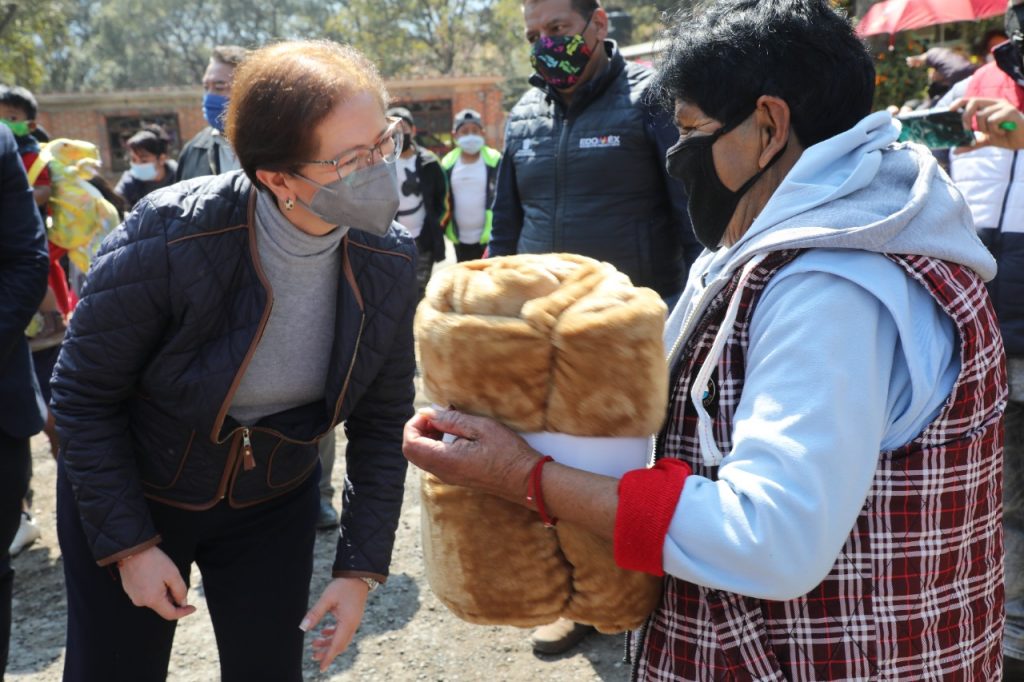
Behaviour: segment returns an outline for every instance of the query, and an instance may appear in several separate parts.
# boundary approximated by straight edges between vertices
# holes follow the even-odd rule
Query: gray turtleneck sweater
[[[262,337],[233,398],[229,414],[242,424],[251,425],[264,416],[323,399],[330,355],[333,343],[338,284],[342,263],[340,245],[346,229],[339,228],[321,238],[300,231],[281,214],[271,193],[259,190],[255,215],[256,245],[262,268],[269,282],[273,296],[273,306]]]

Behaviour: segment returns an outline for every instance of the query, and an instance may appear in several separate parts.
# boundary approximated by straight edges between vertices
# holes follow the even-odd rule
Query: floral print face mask
[[[582,72],[589,62],[594,49],[587,45],[583,35],[590,22],[589,17],[581,33],[562,36],[539,36],[533,44],[531,52],[531,63],[535,71],[554,89],[566,89],[574,86],[579,82]]]

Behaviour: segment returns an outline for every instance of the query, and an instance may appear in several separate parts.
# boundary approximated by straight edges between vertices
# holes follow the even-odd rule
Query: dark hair
[[[595,11],[601,7],[599,0],[572,0],[570,2],[572,10],[584,18],[589,19],[593,13]],[[523,5],[538,1],[539,0],[523,0]]]
[[[145,151],[157,156],[168,153],[169,139],[165,131],[159,126],[155,124],[151,124],[145,126],[126,141],[126,146],[133,151]]]
[[[1007,32],[1002,28],[992,28],[985,32],[975,45],[975,54],[983,58],[989,54],[988,44],[993,38],[1000,37],[1005,41],[1009,39]]]
[[[31,92],[24,87],[16,86],[0,86],[0,103],[20,109],[25,115],[27,120],[34,120],[38,113],[38,106],[37,101]]]
[[[237,68],[245,59],[250,52],[241,46],[231,45],[223,45],[214,47],[210,57],[213,61],[228,65]]]
[[[376,66],[354,48],[323,40],[284,42],[262,48],[254,52],[243,62],[235,73],[226,120],[226,133],[243,169],[254,183],[259,184],[255,176],[256,169],[291,170],[301,161],[311,160],[318,147],[316,128],[339,104],[360,93],[369,93],[377,98],[383,115],[389,96]]]
[[[670,43],[660,65],[654,92],[698,106],[704,113],[728,126],[750,115],[760,95],[780,97],[790,107],[793,130],[803,146],[807,147],[849,129],[871,111],[876,71],[864,44],[856,37],[848,20],[826,0],[718,0],[681,15],[668,35]]]

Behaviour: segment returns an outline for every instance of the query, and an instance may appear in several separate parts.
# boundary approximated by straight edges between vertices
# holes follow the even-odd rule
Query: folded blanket
[[[579,436],[646,437],[659,430],[667,403],[667,373],[662,337],[666,307],[654,291],[637,287],[609,264],[570,254],[512,256],[462,263],[439,272],[433,278],[417,311],[415,326],[425,390],[431,401],[473,414],[495,418],[518,432],[553,432]],[[530,626],[548,623],[562,616],[611,633],[639,626],[661,595],[659,578],[620,569],[613,563],[611,543],[563,520],[554,530],[543,527],[536,512],[483,493],[445,484],[427,473],[422,478],[424,552],[430,586],[446,606],[463,619],[476,623]],[[585,469],[585,452],[576,452],[574,462]]]

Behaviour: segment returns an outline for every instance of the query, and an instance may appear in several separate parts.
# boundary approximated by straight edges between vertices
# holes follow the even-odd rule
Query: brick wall
[[[64,137],[91,141],[99,146],[107,179],[116,182],[119,173],[112,172],[114,154],[121,154],[123,150],[111,149],[107,124],[109,118],[176,114],[182,144],[206,126],[201,107],[202,92],[199,87],[154,90],[77,94],[45,94],[38,97],[40,109],[39,121],[52,137]],[[480,111],[484,119],[488,144],[502,148],[505,114],[501,107],[502,97],[498,77],[460,77],[452,78],[392,81],[387,86],[397,101],[450,100],[453,114],[466,107]]]

